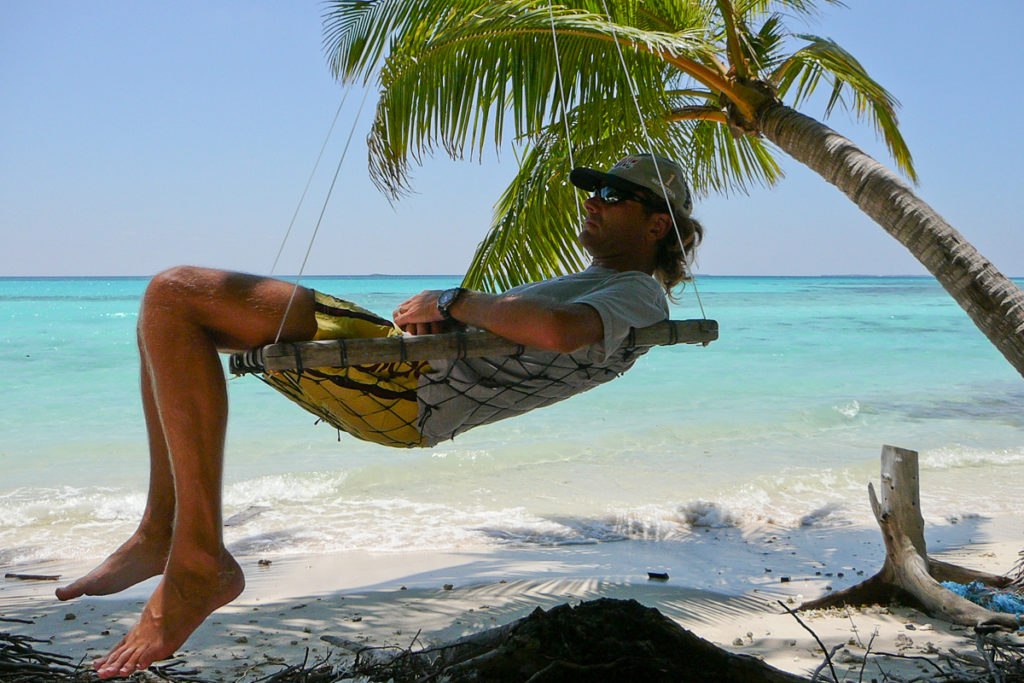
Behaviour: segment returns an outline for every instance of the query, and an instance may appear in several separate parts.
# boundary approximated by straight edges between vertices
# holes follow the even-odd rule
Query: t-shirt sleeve
[[[606,286],[578,297],[572,302],[587,304],[596,310],[601,317],[603,328],[603,342],[590,347],[588,355],[593,362],[603,362],[623,344],[631,327],[642,328],[668,319],[668,307],[664,292],[658,283],[651,277],[642,273],[627,272],[609,281]]]

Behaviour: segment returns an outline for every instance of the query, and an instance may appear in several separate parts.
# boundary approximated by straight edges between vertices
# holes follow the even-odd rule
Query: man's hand
[[[393,312],[393,321],[405,332],[416,335],[442,333],[450,329],[437,307],[438,298],[443,290],[426,290],[402,302]]]

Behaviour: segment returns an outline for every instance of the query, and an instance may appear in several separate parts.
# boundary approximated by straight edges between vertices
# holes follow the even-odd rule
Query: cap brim
[[[585,191],[592,192],[603,186],[609,186],[633,192],[649,190],[643,186],[615,175],[584,167],[577,167],[570,172],[569,179],[572,184]]]
[[[570,182],[577,187],[585,191],[593,191],[600,187],[603,180],[608,174],[592,169],[581,167],[571,170],[569,177]]]

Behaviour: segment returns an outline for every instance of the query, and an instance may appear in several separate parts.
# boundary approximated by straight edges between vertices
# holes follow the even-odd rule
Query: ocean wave
[[[51,489],[17,489],[0,496],[0,529],[14,529],[20,527],[59,523],[82,524],[125,521],[139,518],[143,509],[145,497],[140,494],[105,488],[83,489],[69,486]]]
[[[342,470],[333,472],[291,473],[276,475],[269,475],[230,484],[224,489],[224,503],[226,508],[259,505],[276,505],[292,503],[305,503],[340,495],[348,474]]]
[[[833,410],[847,418],[855,418],[860,413],[861,407],[859,402],[855,400],[849,401],[833,406]]]
[[[713,498],[701,498],[690,500],[676,506],[672,517],[689,529],[739,528],[769,524],[787,527],[827,526],[846,525],[853,521],[869,521],[871,512],[865,508],[859,513],[849,504],[865,495],[865,480],[859,470],[847,468],[818,470],[807,468],[793,468],[779,474],[759,476],[750,481],[721,491]]]
[[[672,487],[663,487],[656,502],[597,495],[599,481],[574,480],[572,489],[595,493],[568,500],[557,497],[558,486],[520,506],[516,495],[496,495],[489,485],[471,486],[463,479],[445,486],[435,479],[433,491],[405,475],[385,485],[376,478],[345,470],[269,475],[232,483],[225,487],[225,541],[231,552],[245,556],[315,554],[344,551],[457,551],[495,547],[547,547],[635,541],[668,542],[711,530],[765,526],[827,528],[857,523],[875,526],[865,491],[867,481],[877,481],[877,462],[866,462],[857,466],[831,469],[792,468],[719,487],[705,483],[699,494],[671,498]],[[144,492],[110,488],[54,487],[16,490],[0,496],[0,562],[10,563],[60,559],[93,559],[110,553],[134,531],[146,502]],[[931,524],[969,523],[985,516],[1014,512],[1021,497],[1016,477],[992,477],[990,468],[1024,464],[1024,450],[990,451],[955,448],[927,452],[922,459],[927,477],[921,491],[922,509]]]
[[[677,510],[680,521],[690,527],[722,528],[736,526],[740,523],[740,518],[730,510],[721,504],[703,500],[698,500],[680,506]]]
[[[921,454],[919,461],[922,469],[931,470],[944,470],[962,468],[975,468],[989,466],[1008,466],[1024,464],[1024,448],[1014,448],[990,450],[966,447],[950,447],[929,450]]]
[[[0,561],[11,564],[62,559],[90,558],[113,551],[136,527],[144,506],[145,496],[140,493],[104,488],[61,487],[49,489],[17,489],[0,496],[0,546],[3,550]]]

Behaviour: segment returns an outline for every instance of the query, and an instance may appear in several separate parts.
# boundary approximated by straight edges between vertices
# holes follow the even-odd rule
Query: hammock
[[[253,374],[321,420],[360,439],[391,447],[429,447],[471,428],[547,406],[615,378],[651,347],[684,343],[706,345],[718,338],[718,323],[712,319],[664,321],[653,326],[631,330],[624,344],[612,354],[610,367],[595,365],[574,354],[531,353],[530,349],[485,331],[463,331],[443,334],[342,339],[293,343],[277,343],[231,355],[229,366],[234,375]]]
[[[527,348],[489,332],[473,330],[441,334],[355,339],[341,339],[292,343],[277,343],[230,355],[229,372],[239,376],[247,374],[326,367],[344,367],[399,362],[409,362],[493,356],[518,356]],[[627,340],[627,348],[675,345],[681,343],[706,345],[718,339],[718,322],[707,319],[669,320],[648,327],[632,330]]]

